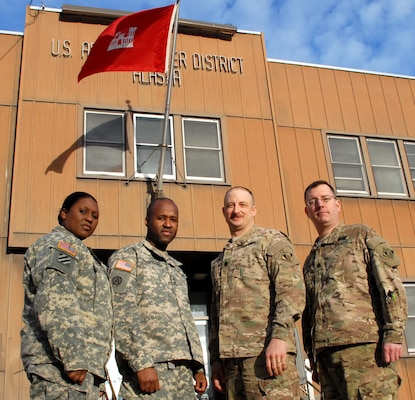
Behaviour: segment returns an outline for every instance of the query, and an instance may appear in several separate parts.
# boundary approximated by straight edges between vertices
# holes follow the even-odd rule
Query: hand
[[[198,394],[202,394],[206,391],[207,385],[207,380],[205,375],[203,372],[199,372],[194,376],[195,382],[196,380],[195,386],[195,390]]]
[[[403,348],[402,344],[388,343],[384,343],[382,347],[382,352],[383,360],[387,363],[397,361],[402,357],[403,353]]]
[[[215,361],[212,365],[212,372],[211,374],[212,382],[216,390],[221,393],[224,393],[226,384],[225,381],[225,376],[223,366],[221,362],[219,361]]]
[[[69,378],[70,379],[74,382],[80,385],[84,382],[85,378],[86,378],[87,370],[76,370],[74,371],[67,371],[66,373]]]
[[[144,369],[136,373],[138,381],[140,385],[140,389],[144,392],[148,393],[152,393],[158,390],[160,390],[160,386],[157,372],[154,367],[151,367]]]
[[[287,368],[287,353],[288,347],[286,342],[279,339],[273,338],[267,347],[265,355],[266,357],[266,366],[269,376],[277,376],[282,374]]]

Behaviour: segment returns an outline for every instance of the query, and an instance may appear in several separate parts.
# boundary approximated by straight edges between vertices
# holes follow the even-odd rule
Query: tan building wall
[[[220,120],[223,148],[225,176],[224,182],[186,181],[178,173],[176,181],[164,181],[164,193],[176,201],[180,210],[180,229],[170,250],[185,253],[196,261],[201,253],[216,254],[229,236],[221,211],[224,192],[233,184],[252,188],[259,209],[257,219],[259,225],[278,228],[290,234],[301,261],[307,255],[316,233],[304,214],[303,188],[314,179],[334,180],[327,145],[326,132],[385,137],[410,138],[415,136],[414,79],[267,61],[263,35],[237,32],[230,27],[211,27],[208,33],[200,27],[182,20],[177,42],[176,73],[171,102],[171,114],[174,120],[177,170],[184,172],[182,117],[216,118]],[[166,87],[159,76],[137,75],[128,72],[95,74],[77,83],[77,77],[90,45],[105,27],[94,20],[99,11],[91,9],[55,11],[34,9],[27,13],[23,52],[21,35],[0,35],[0,71],[8,85],[0,93],[0,132],[4,144],[0,151],[0,162],[7,173],[1,176],[7,194],[0,201],[2,211],[0,268],[2,273],[0,301],[0,399],[28,398],[28,385],[19,357],[21,314],[23,298],[21,283],[23,252],[35,239],[51,230],[57,223],[57,213],[65,196],[75,190],[88,191],[97,198],[100,206],[100,224],[87,244],[106,255],[113,250],[141,239],[145,233],[144,214],[154,184],[134,177],[133,148],[126,149],[127,169],[123,177],[88,175],[83,170],[84,109],[122,112],[129,118],[135,113],[163,114]],[[373,227],[395,247],[402,261],[401,274],[408,279],[415,278],[414,189],[410,186],[408,198],[399,200],[371,195],[366,197],[342,196],[344,221],[348,223],[363,222]],[[404,381],[399,400],[412,398],[415,365],[410,357],[398,362]],[[107,12],[101,21],[106,21],[117,16],[115,11],[112,17]],[[221,57],[222,64],[208,64],[216,57]]]

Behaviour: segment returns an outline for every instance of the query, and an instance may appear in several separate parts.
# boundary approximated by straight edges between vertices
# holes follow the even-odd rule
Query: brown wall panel
[[[366,75],[366,81],[370,98],[376,126],[376,133],[388,135],[392,134],[392,127],[390,122],[390,118],[388,114],[388,110],[386,106],[385,95],[382,86],[381,81],[381,77],[376,75]]]
[[[327,129],[334,130],[345,130],[345,124],[343,116],[343,112],[340,101],[336,78],[339,71],[335,71],[327,69],[321,69],[320,74],[321,84],[325,105],[327,123],[328,123]]]
[[[8,84],[2,84],[2,88],[0,92],[0,105],[15,106],[17,105],[18,91],[20,76],[19,74],[20,70],[21,55],[22,51],[23,35],[4,34],[0,33],[0,75],[3,82]]]
[[[351,132],[360,132],[361,129],[355,96],[352,85],[350,73],[345,71],[336,71],[336,83],[342,115],[345,130]]]
[[[351,79],[359,120],[361,128],[359,132],[376,132],[376,126],[373,113],[370,96],[369,95],[366,79],[366,76],[362,73],[351,73]]]
[[[276,122],[280,126],[291,126],[294,124],[293,119],[292,106],[291,101],[289,84],[287,76],[287,68],[286,64],[273,62],[269,62],[269,70],[271,78],[270,80],[270,84],[272,92],[272,97],[274,101],[274,109]]]
[[[326,117],[324,99],[322,91],[320,76],[320,72],[317,68],[309,67],[310,68],[303,67],[303,74],[306,94],[307,96],[307,102],[309,107],[310,121],[310,126],[323,128],[327,127],[327,121]]]

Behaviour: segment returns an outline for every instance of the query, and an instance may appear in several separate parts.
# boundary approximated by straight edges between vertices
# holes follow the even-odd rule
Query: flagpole
[[[168,74],[168,83],[166,97],[164,118],[163,125],[163,132],[162,141],[160,145],[160,153],[159,166],[157,178],[157,187],[154,196],[156,198],[164,197],[163,188],[163,180],[164,162],[165,152],[167,145],[166,143],[167,139],[167,133],[169,125],[170,105],[172,88],[173,84],[174,64],[175,53],[178,28],[178,20],[179,12],[180,0],[177,0],[176,5],[174,25],[173,32],[173,39],[171,49],[171,54],[169,67]]]

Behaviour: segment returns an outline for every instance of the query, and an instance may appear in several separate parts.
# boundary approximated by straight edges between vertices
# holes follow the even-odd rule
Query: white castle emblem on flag
[[[128,35],[126,37],[125,32],[117,32],[114,37],[111,41],[106,51],[110,51],[116,49],[125,48],[129,48],[133,47],[133,45],[135,34],[137,30],[137,27],[130,27],[128,31]]]

